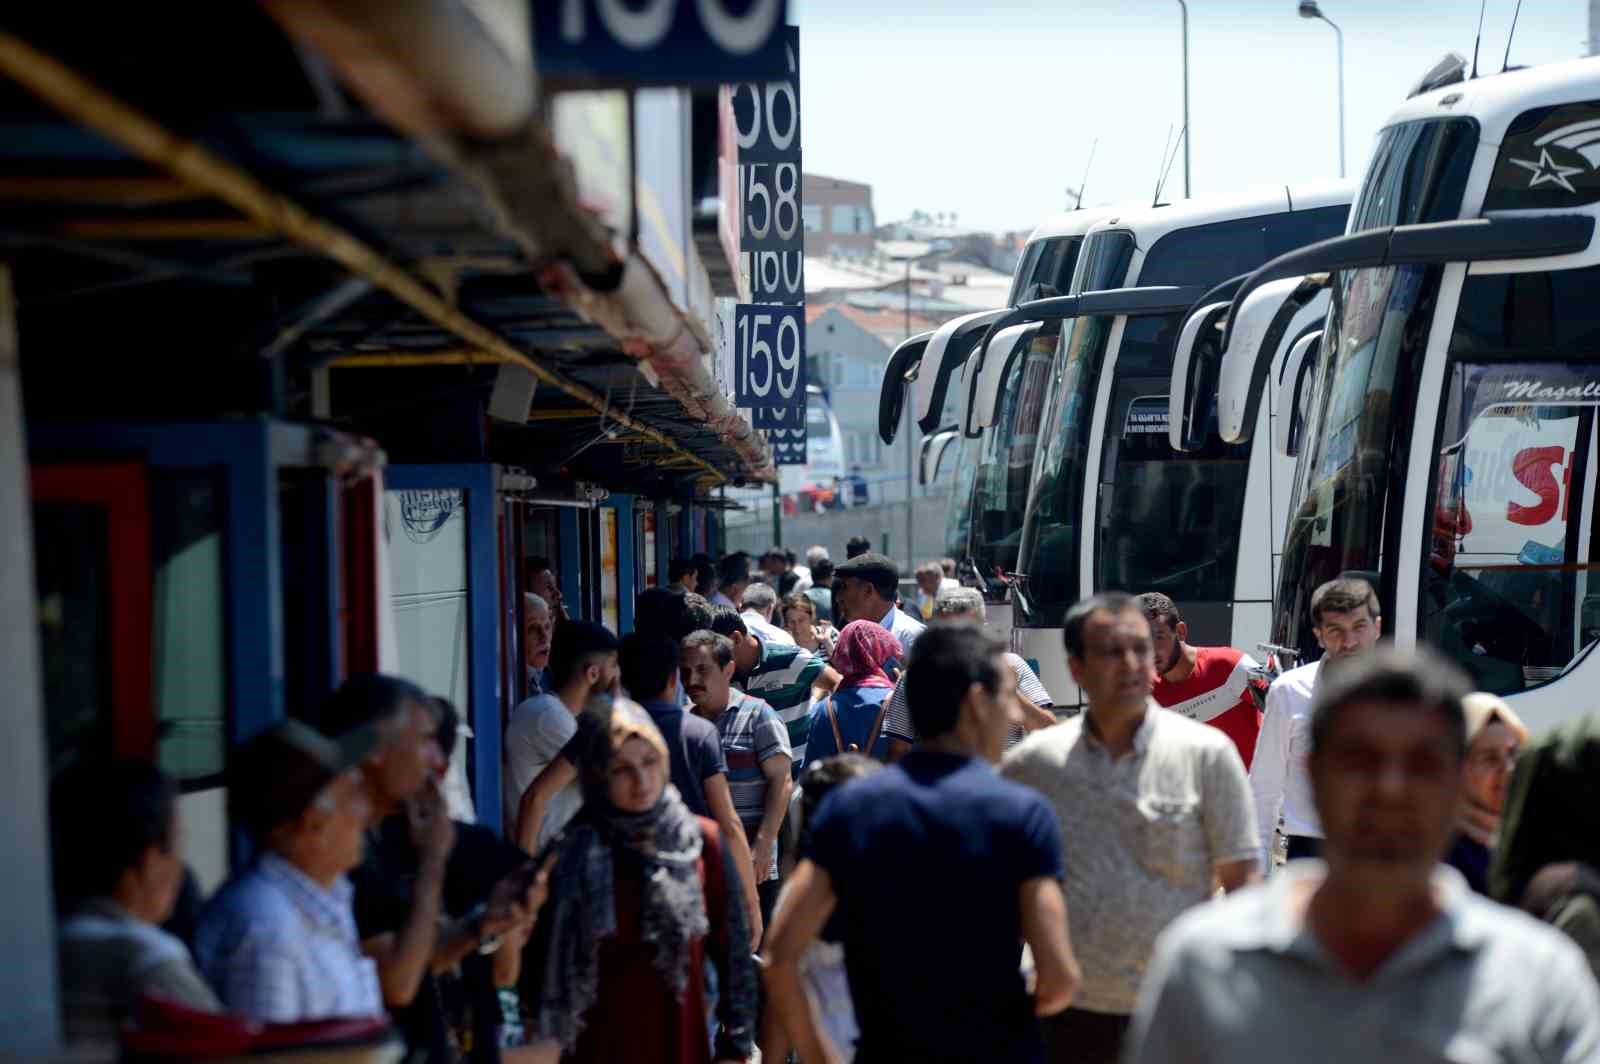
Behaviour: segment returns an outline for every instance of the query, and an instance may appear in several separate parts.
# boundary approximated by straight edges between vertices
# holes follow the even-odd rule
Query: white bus
[[[1013,277],[1007,308],[963,316],[932,332],[910,338],[895,351],[880,396],[880,435],[887,444],[895,440],[905,386],[914,381],[918,426],[924,433],[920,477],[925,484],[934,480],[943,462],[954,460],[954,481],[945,529],[945,551],[958,561],[961,582],[981,590],[989,604],[989,626],[1007,638],[1012,624],[1007,575],[1014,568],[1040,415],[1059,322],[1027,323],[1004,330],[983,345],[992,323],[1018,303],[1061,295],[1068,290],[1086,232],[1114,209],[1098,208],[1064,212],[1039,225],[1028,237]],[[944,413],[955,404],[953,419]]]
[[[1600,272],[1600,60],[1588,59],[1463,81],[1458,70],[1413,96],[1384,124],[1345,235],[1268,263],[1241,288],[1242,299],[1273,284],[1328,287],[1331,303],[1308,391],[1274,613],[1274,640],[1315,656],[1307,600],[1319,583],[1351,571],[1375,580],[1387,629],[1402,646],[1425,640],[1464,666],[1479,687],[1509,696],[1531,728],[1550,725],[1590,708],[1599,677],[1600,593],[1588,587],[1596,556],[1597,409],[1600,405]],[[1265,379],[1264,356],[1255,351],[1252,377]]]
[[[1343,233],[1353,189],[1342,182],[1124,212],[1095,224],[1083,244],[1070,296],[1025,304],[995,324],[999,329],[1030,320],[1067,318],[1052,364],[1014,577],[1014,647],[1034,663],[1058,705],[1074,705],[1080,697],[1065,665],[1060,627],[1065,610],[1077,599],[1099,590],[1163,591],[1180,604],[1195,643],[1253,648],[1268,635],[1271,571],[1266,565],[1240,564],[1241,556],[1271,558],[1271,514],[1245,508],[1250,483],[1270,480],[1264,455],[1255,457],[1248,444],[1227,445],[1214,437],[1197,451],[1176,451],[1169,440],[1169,398],[1176,346],[1192,309],[1227,301],[1247,273],[1281,253]]]

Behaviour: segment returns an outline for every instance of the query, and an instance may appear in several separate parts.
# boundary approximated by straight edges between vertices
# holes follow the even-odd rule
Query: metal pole
[[[1183,101],[1183,123],[1184,179],[1184,194],[1186,199],[1191,197],[1190,170],[1190,149],[1192,138],[1189,114],[1189,57],[1187,5],[1185,0],[1177,0],[1181,10],[1182,45]]]
[[[782,548],[782,498],[779,484],[774,483],[772,487],[772,500],[773,512],[772,516],[773,528],[773,546]]]
[[[906,531],[905,554],[908,569],[914,565],[912,540],[914,521],[912,494],[914,479],[915,444],[913,438],[915,423],[914,404],[908,394],[903,404],[906,412],[905,440],[906,466],[906,491],[905,495],[906,515]],[[906,340],[911,337],[911,271],[912,259],[908,257],[905,261],[904,327]]]
[[[1344,179],[1346,172],[1344,94],[1343,72],[1344,66],[1342,32],[1338,26],[1324,16],[1325,21],[1335,30],[1337,43],[1337,57],[1338,73],[1337,78],[1338,92],[1339,176]]]

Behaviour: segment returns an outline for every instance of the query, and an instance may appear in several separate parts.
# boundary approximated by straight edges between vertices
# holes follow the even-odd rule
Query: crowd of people
[[[1322,658],[1271,679],[1239,650],[1191,645],[1179,607],[1161,593],[1094,595],[1065,615],[1063,655],[1079,705],[1058,706],[1033,667],[985,629],[985,599],[932,562],[915,570],[917,593],[902,595],[899,566],[858,539],[836,567],[824,549],[682,560],[636,600],[631,633],[568,617],[547,565],[524,602],[527,695],[505,723],[504,837],[453,814],[451,759],[462,727],[454,706],[395,676],[354,676],[327,700],[249,740],[229,764],[230,813],[252,856],[203,904],[178,856],[183,828],[173,781],[141,762],[85,763],[61,775],[52,793],[64,1011],[73,1044],[112,1047],[145,1002],[271,1024],[357,1018],[385,1021],[413,1061],[823,1062],[1357,1060],[1600,1061],[1600,715],[1534,741],[1505,700],[1475,692],[1447,661],[1385,645],[1375,592],[1353,577],[1321,586],[1309,604]]]

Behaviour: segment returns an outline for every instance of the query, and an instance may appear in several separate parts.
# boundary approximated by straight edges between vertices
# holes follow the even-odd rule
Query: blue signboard
[[[782,71],[774,75],[775,80],[734,84],[731,93],[737,143],[740,162],[797,162],[800,154],[801,133],[800,124],[799,27],[789,26],[782,33],[784,62]]]
[[[806,407],[802,405],[795,407],[779,407],[759,406],[751,409],[751,425],[758,429],[790,428],[806,425]]]
[[[791,26],[784,31],[784,71],[774,80],[733,85],[732,98],[739,166],[738,208],[741,222],[740,245],[742,251],[775,253],[802,259],[804,230],[801,206],[801,146],[799,92],[799,31]],[[759,260],[751,262],[753,271],[761,267]]]
[[[799,426],[787,429],[781,428],[766,430],[765,434],[772,448],[775,465],[782,466],[789,465],[802,466],[807,464],[807,434],[803,420]]]
[[[613,85],[717,85],[735,82],[758,82],[786,76],[785,0],[541,0],[534,4],[534,37],[540,78],[552,84]]]
[[[803,308],[749,304],[735,306],[733,375],[736,405],[749,408],[804,407],[806,392],[805,324]]]
[[[798,304],[804,303],[804,257],[802,251],[761,251],[750,253],[752,300],[757,303]]]

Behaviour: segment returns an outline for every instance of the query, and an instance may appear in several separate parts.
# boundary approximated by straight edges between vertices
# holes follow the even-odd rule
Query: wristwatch
[[[469,933],[475,938],[479,940],[476,950],[480,955],[490,955],[498,950],[502,942],[502,936],[498,934],[485,937],[483,930],[486,916],[486,904],[480,903],[467,914],[466,919]]]

